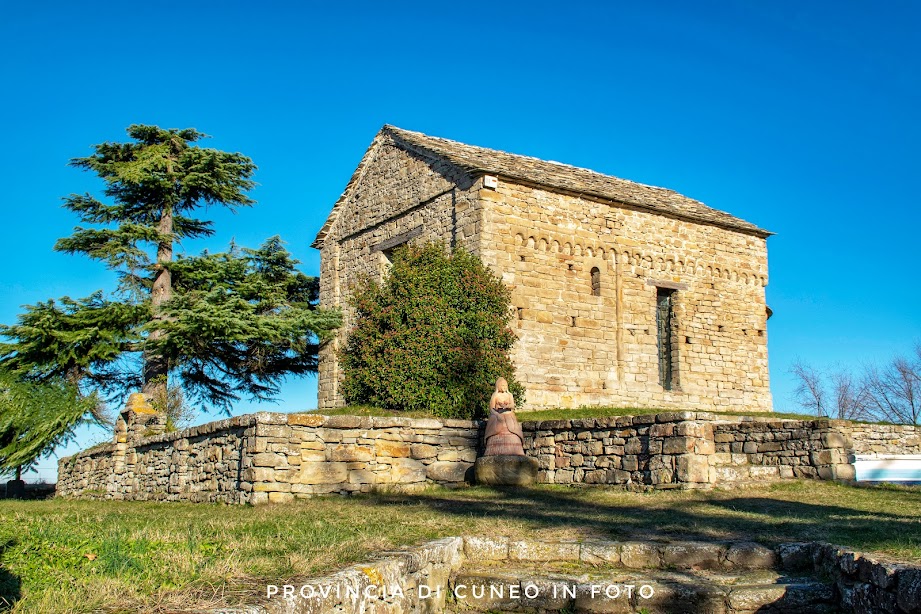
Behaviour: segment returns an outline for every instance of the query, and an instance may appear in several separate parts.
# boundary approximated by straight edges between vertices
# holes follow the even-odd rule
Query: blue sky
[[[770,367],[776,410],[792,410],[790,364],[799,358],[820,367],[855,366],[907,352],[920,337],[918,252],[921,79],[921,3],[895,0],[873,6],[865,2],[529,2],[525,3],[87,2],[6,3],[0,27],[0,67],[4,88],[0,109],[5,119],[0,150],[3,273],[0,277],[0,322],[12,323],[22,304],[112,287],[111,276],[97,262],[53,252],[51,246],[78,222],[59,204],[71,192],[100,192],[98,179],[65,165],[70,158],[89,154],[92,143],[121,139],[132,122],[196,128],[214,136],[205,145],[244,153],[258,163],[256,206],[233,215],[213,209],[216,237],[182,246],[187,253],[223,248],[230,239],[251,246],[280,233],[309,275],[318,273],[318,253],[308,247],[377,130],[385,123],[474,144],[564,162],[675,190],[778,233],[769,240]],[[315,407],[316,383],[313,378],[289,382],[279,403],[265,408],[286,411]],[[82,432],[69,452],[109,436],[99,430]],[[233,413],[253,411],[255,405],[242,402]],[[50,478],[53,459],[41,463]]]

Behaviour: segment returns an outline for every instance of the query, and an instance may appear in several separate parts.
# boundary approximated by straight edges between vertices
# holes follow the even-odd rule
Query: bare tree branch
[[[869,409],[870,403],[868,390],[865,381],[856,379],[850,371],[840,368],[832,373],[830,377],[835,406],[835,418],[845,420],[856,420],[870,418],[870,413]]]
[[[822,383],[821,373],[798,359],[791,368],[791,372],[798,381],[798,385],[794,392],[797,403],[805,409],[821,417],[827,416],[826,395]]]
[[[869,407],[877,418],[896,423],[917,424],[921,415],[921,346],[916,346],[915,355],[911,357],[898,356],[881,368],[870,366],[865,369],[864,382],[868,392]]]

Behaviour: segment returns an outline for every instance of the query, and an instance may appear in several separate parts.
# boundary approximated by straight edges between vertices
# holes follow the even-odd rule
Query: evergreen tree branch
[[[252,176],[257,167],[244,155],[198,147],[195,143],[207,136],[193,129],[175,130],[136,124],[127,129],[131,142],[95,144],[92,155],[71,159],[71,166],[96,174],[104,183],[104,200],[88,194],[71,194],[63,204],[91,228],[79,227],[56,243],[55,250],[100,259],[119,276],[118,294],[108,300],[101,291],[82,299],[61,298],[27,306],[13,326],[0,326],[0,366],[24,386],[70,386],[80,399],[122,394],[141,387],[168,405],[172,387],[224,409],[243,396],[266,400],[276,395],[285,376],[316,373],[318,345],[341,323],[339,313],[317,309],[318,281],[296,270],[297,263],[276,236],[256,250],[231,248],[226,252],[172,260],[175,241],[213,235],[212,222],[196,218],[193,212],[205,205],[218,205],[233,210],[255,203],[245,193],[255,186]],[[79,415],[103,421],[103,404],[97,401],[69,414],[43,415],[42,420],[45,446],[64,438]],[[36,451],[42,447],[18,439],[14,447]]]

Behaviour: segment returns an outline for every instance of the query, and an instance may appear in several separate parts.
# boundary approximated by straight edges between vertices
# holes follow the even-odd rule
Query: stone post
[[[150,403],[146,395],[142,393],[134,393],[129,396],[125,406],[116,422],[115,431],[115,444],[132,444],[138,440],[164,432],[166,425],[166,416],[156,411]]]
[[[132,393],[129,397],[115,424],[114,440],[117,448],[113,453],[113,473],[106,488],[111,498],[118,499],[124,498],[129,486],[134,469],[134,462],[127,462],[129,458],[128,451],[133,448],[139,440],[164,432],[166,424],[166,417],[151,406],[146,395],[142,393]],[[136,458],[136,454],[132,453],[130,458]]]
[[[709,421],[697,419],[676,423],[675,440],[685,443],[682,447],[683,453],[676,457],[676,479],[683,487],[694,488],[704,488],[712,485],[712,477],[710,473],[710,460],[715,451],[714,435],[712,425]]]
[[[649,461],[650,483],[657,488],[679,487],[684,488],[705,488],[711,486],[710,458],[715,452],[713,428],[709,420],[699,419],[697,415],[691,412],[678,412],[655,415],[657,423],[650,426],[648,450],[651,456]]]
[[[821,419],[816,421],[816,426],[819,433],[821,448],[810,453],[810,462],[816,468],[819,478],[825,480],[850,481],[854,480],[856,475],[852,452],[854,444],[846,434],[847,421]]]

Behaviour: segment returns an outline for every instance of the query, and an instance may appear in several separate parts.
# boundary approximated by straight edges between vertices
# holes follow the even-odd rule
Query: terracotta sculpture
[[[538,473],[538,463],[536,459],[526,456],[523,447],[524,438],[522,428],[515,415],[515,399],[508,389],[508,382],[503,378],[498,378],[489,405],[489,416],[485,430],[486,448],[482,456],[477,459],[474,468],[474,475],[477,483],[496,486],[527,486],[536,481]]]
[[[489,406],[490,411],[485,433],[486,449],[483,456],[517,455],[524,456],[523,443],[523,432],[514,412],[515,404],[513,395],[509,392],[507,381],[501,377],[496,380],[495,391],[491,398]]]

